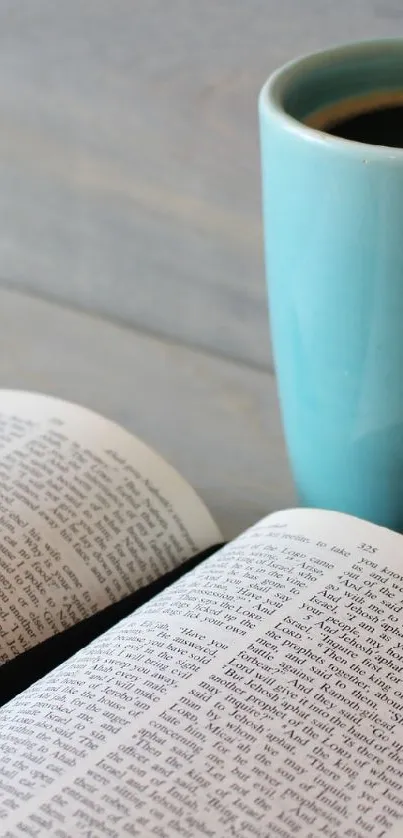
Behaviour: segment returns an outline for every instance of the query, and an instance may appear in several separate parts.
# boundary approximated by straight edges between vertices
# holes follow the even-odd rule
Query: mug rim
[[[339,44],[331,47],[305,54],[290,61],[276,69],[268,78],[261,89],[258,102],[260,115],[269,115],[279,123],[288,132],[298,135],[303,139],[347,154],[358,155],[366,162],[369,157],[390,161],[403,160],[403,149],[389,146],[365,143],[337,136],[305,124],[287,111],[284,105],[284,96],[292,82],[302,70],[313,70],[327,67],[335,60],[365,54],[369,57],[383,52],[398,51],[403,61],[403,38],[381,38],[355,41]]]

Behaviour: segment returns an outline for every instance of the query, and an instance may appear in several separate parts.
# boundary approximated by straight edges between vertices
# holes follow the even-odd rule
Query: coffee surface
[[[327,133],[343,138],[367,144],[387,146],[397,148],[403,148],[403,105],[380,107],[342,119],[324,128]]]
[[[308,125],[331,135],[367,144],[386,146],[396,148],[403,148],[403,90],[385,91],[372,91],[372,93],[363,96],[338,101],[309,115],[303,122]]]

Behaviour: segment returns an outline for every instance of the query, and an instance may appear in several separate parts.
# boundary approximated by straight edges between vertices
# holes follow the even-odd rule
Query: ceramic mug
[[[389,40],[344,45],[294,61],[273,74],[264,87],[259,98],[265,250],[273,353],[286,440],[298,495],[302,504],[344,511],[403,531],[403,149],[340,138],[314,127],[316,116],[372,96],[403,96],[403,41]]]

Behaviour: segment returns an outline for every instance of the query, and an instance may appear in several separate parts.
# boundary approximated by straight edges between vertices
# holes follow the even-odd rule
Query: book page
[[[9,660],[43,640],[64,630],[162,576],[205,548],[221,540],[219,532],[207,510],[194,491],[170,466],[138,440],[116,425],[85,409],[48,397],[19,392],[0,391],[0,663]]]
[[[390,838],[403,832],[403,556],[401,536],[339,514],[305,511],[278,513],[261,522],[13,701],[0,711],[0,814],[3,838],[93,836],[104,837],[215,838]]]

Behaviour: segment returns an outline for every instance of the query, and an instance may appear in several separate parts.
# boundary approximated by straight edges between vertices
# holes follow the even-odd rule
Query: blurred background
[[[70,0],[66,4],[45,0],[1,0],[0,11],[0,281],[61,301],[266,368],[269,364],[261,249],[260,204],[256,96],[269,71],[292,57],[344,39],[403,34],[403,4],[398,0],[247,0]]]
[[[343,40],[403,34],[403,4],[398,0],[101,0],[0,0],[0,373],[2,385],[44,389],[82,402],[113,415],[161,449],[199,486],[225,521],[230,517],[229,532],[291,498],[273,382],[269,385],[271,365],[262,256],[256,99],[262,83],[276,66],[298,55]],[[213,445],[221,451],[215,478],[204,464],[207,451]],[[231,514],[223,508],[222,491],[231,482]],[[273,473],[273,489],[266,488]]]

